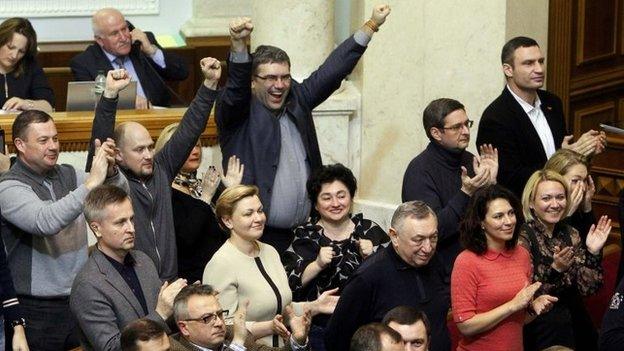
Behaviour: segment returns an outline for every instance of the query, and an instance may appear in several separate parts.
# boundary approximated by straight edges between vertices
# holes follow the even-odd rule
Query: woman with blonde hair
[[[542,350],[555,345],[580,350],[597,350],[597,332],[583,304],[582,297],[593,294],[603,285],[602,249],[611,230],[611,222],[606,216],[602,216],[597,225],[591,225],[584,241],[578,231],[564,221],[571,205],[567,182],[560,174],[550,170],[541,170],[536,172],[529,178],[522,196],[523,213],[527,221],[522,227],[520,233],[520,243],[530,252],[533,265],[533,280],[543,282],[538,294],[544,293],[558,297],[559,301],[550,312],[539,316],[525,327],[525,348]]]
[[[589,174],[589,161],[585,156],[569,149],[559,149],[549,159],[543,168],[546,170],[551,170],[556,172],[563,176],[567,183],[569,191],[570,206],[567,215],[567,219],[568,223],[578,230],[580,235],[584,238],[592,224],[595,224],[595,218],[592,208],[592,199],[596,189],[592,178]]]
[[[200,281],[206,264],[229,236],[219,227],[211,201],[221,181],[227,188],[240,183],[244,167],[235,156],[230,158],[226,177],[222,177],[213,166],[209,167],[201,179],[197,179],[197,172],[201,164],[202,154],[201,143],[199,139],[172,183],[172,205],[178,257],[178,276],[186,279],[190,282]],[[161,132],[155,145],[155,153],[159,152],[170,139],[178,127],[179,123],[174,123],[165,127]]]
[[[54,103],[54,94],[48,83],[43,70],[36,61],[35,57],[37,53],[37,35],[29,20],[22,18],[9,18],[0,24],[0,74],[2,78],[0,85],[0,105],[3,110],[29,110],[33,109],[52,112]]]
[[[217,200],[216,211],[220,225],[229,232],[229,238],[215,254],[205,268],[202,282],[212,286],[220,292],[218,298],[223,309],[229,311],[229,317],[235,312],[240,302],[251,301],[247,310],[247,326],[252,335],[262,344],[275,347],[282,346],[284,339],[293,341],[283,322],[282,314],[286,306],[292,303],[292,294],[285,271],[277,251],[270,245],[260,242],[266,222],[266,216],[256,186],[239,185],[225,190]],[[338,289],[332,289],[321,294],[315,301],[292,304],[310,311],[312,315],[333,313],[338,297],[334,295]]]

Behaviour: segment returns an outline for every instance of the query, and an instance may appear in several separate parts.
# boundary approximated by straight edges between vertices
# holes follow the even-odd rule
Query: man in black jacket
[[[172,53],[168,53],[157,43],[153,34],[133,27],[118,10],[111,8],[105,8],[96,12],[93,16],[92,21],[95,43],[90,46],[71,60],[70,66],[76,81],[94,81],[100,70],[106,74],[109,70],[124,68],[129,72],[133,81],[137,81],[137,92],[136,109],[148,108],[150,104],[161,106],[170,106],[170,96],[162,79],[179,81],[186,79],[189,73],[186,62],[180,57]]]
[[[231,21],[230,30],[232,44],[228,67],[228,83],[217,101],[216,118],[221,150],[225,160],[234,155],[238,156],[245,167],[242,183],[258,186],[262,203],[267,214],[267,221],[262,240],[272,245],[281,253],[287,249],[293,237],[292,228],[306,221],[309,215],[311,204],[306,193],[306,182],[310,174],[321,167],[322,161],[311,111],[328,98],[340,85],[342,81],[353,69],[364,52],[373,34],[385,21],[390,9],[388,5],[378,5],[374,9],[370,20],[335,49],[320,67],[301,83],[291,80],[289,56],[282,49],[261,44],[251,58],[247,50],[246,39],[254,28],[249,18],[241,18]]]
[[[500,153],[498,182],[511,190],[520,198],[526,182],[533,172],[542,168],[550,156],[559,148],[568,148],[585,155],[597,154],[603,151],[606,144],[606,134],[593,130],[587,131],[575,143],[571,143],[573,135],[566,136],[566,128],[562,102],[556,95],[542,89],[545,77],[544,57],[537,42],[528,37],[516,37],[507,42],[502,50],[501,58],[503,71],[507,83],[501,95],[486,108],[482,115],[477,136],[477,145],[492,144]]]

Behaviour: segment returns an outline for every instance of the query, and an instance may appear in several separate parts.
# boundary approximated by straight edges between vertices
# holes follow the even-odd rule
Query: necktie
[[[117,57],[112,61],[115,63],[119,66],[120,69],[125,69],[124,62],[124,57]]]

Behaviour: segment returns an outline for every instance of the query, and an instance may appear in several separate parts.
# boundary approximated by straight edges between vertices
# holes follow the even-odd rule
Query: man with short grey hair
[[[341,293],[339,301],[327,327],[326,336],[326,346],[329,351],[347,350],[352,336],[359,326],[372,322],[380,322],[388,311],[399,305],[413,306],[422,310],[427,314],[433,330],[431,351],[447,351],[451,347],[449,334],[446,325],[446,318],[450,303],[449,291],[444,281],[444,270],[438,261],[432,260],[438,240],[437,218],[433,210],[422,201],[413,201],[401,204],[393,215],[389,232],[392,244],[367,259],[351,277]]]

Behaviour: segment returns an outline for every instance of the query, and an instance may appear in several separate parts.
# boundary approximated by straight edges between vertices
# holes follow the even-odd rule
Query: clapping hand
[[[239,303],[238,307],[233,317],[233,333],[232,344],[242,345],[241,346],[245,344],[245,341],[248,335],[248,331],[246,325],[246,319],[247,309],[250,301],[246,300],[241,303]]]
[[[591,254],[595,255],[599,254],[603,247],[610,233],[612,228],[611,224],[611,220],[604,214],[600,219],[597,224],[592,225],[587,236],[586,241],[586,245],[588,250]]]
[[[290,327],[291,332],[292,336],[299,345],[304,345],[307,341],[307,339],[312,320],[311,311],[307,308],[303,306],[303,314],[300,316],[297,315],[290,304],[285,307],[284,312],[285,317],[287,322]]]
[[[461,190],[465,193],[470,196],[479,188],[489,184],[491,177],[490,167],[482,167],[476,175],[472,178],[468,176],[467,170],[463,165],[461,168],[461,177],[462,185]],[[478,160],[473,160],[474,164],[473,167],[477,165]]]
[[[220,176],[218,172],[214,166],[210,166],[203,175],[202,180],[202,189],[201,200],[207,204],[210,203],[217,189],[220,182]]]
[[[228,159],[228,165],[227,169],[222,177],[223,184],[228,188],[241,184],[242,179],[244,172],[244,165],[241,163],[239,158],[234,155]]]
[[[550,295],[541,295],[534,299],[531,303],[532,308],[536,315],[539,315],[547,312],[553,307],[554,303],[558,301],[558,298]]]
[[[559,248],[559,246],[555,246],[554,250],[552,268],[561,273],[562,273],[568,270],[574,261],[574,251],[573,247],[569,246],[562,249]]]
[[[533,299],[535,293],[541,286],[541,282],[537,282],[526,286],[515,295],[511,302],[517,312],[518,311],[526,309],[529,304]]]
[[[157,305],[155,310],[162,318],[166,320],[172,315],[173,309],[173,303],[175,298],[182,288],[188,285],[186,279],[180,278],[170,284],[166,281],[161,287],[157,299]]]
[[[337,294],[339,289],[335,288],[324,292],[314,301],[310,303],[310,309],[313,315],[320,314],[332,314],[337,304],[339,297]]]
[[[475,173],[479,173],[479,170],[484,167],[489,168],[490,172],[490,177],[487,184],[496,184],[499,165],[498,160],[498,150],[490,144],[484,144],[480,146],[480,154],[479,158],[475,157],[478,161],[477,168],[475,168]]]

